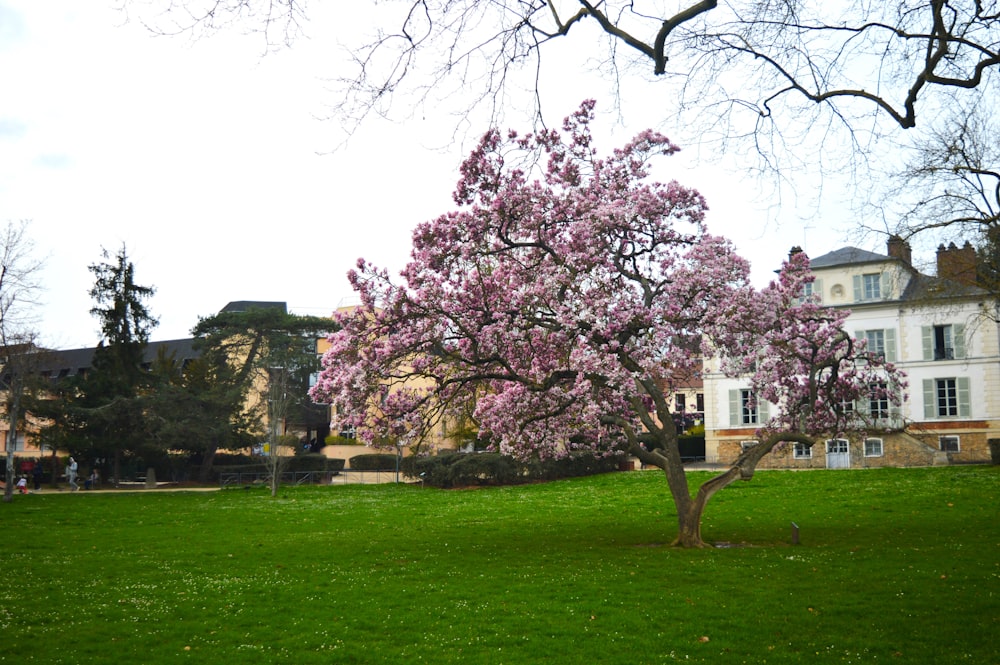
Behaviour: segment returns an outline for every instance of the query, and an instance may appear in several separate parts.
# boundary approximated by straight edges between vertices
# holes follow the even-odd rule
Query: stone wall
[[[914,430],[910,432],[887,434],[877,437],[882,440],[882,455],[866,457],[864,439],[852,437],[849,444],[850,468],[906,467],[927,466],[955,463],[986,463],[991,460],[987,441],[989,436],[986,430],[972,431],[963,430],[937,431]],[[811,448],[811,458],[795,458],[794,445],[790,443],[781,443],[757,465],[761,469],[800,469],[827,468],[825,440],[821,439]],[[714,461],[723,464],[732,464],[742,451],[741,442],[752,440],[752,434],[738,439],[723,439],[718,442],[717,457]],[[939,436],[960,436],[959,453],[942,452],[939,447]]]

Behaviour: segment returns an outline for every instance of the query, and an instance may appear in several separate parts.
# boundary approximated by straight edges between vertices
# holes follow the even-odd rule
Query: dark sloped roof
[[[810,267],[814,269],[842,265],[846,265],[877,262],[883,262],[891,259],[891,257],[884,255],[853,247],[844,247],[810,260]]]
[[[245,312],[251,309],[279,309],[283,312],[287,312],[287,303],[282,301],[231,301],[223,308],[220,313],[227,312]]]
[[[989,291],[977,286],[964,284],[956,281],[914,273],[900,299],[904,301],[925,301],[937,298],[969,298],[989,296]]]
[[[92,365],[96,347],[45,351],[39,357],[38,373],[51,378],[62,378],[76,375],[89,369]],[[199,352],[194,349],[194,338],[149,342],[145,347],[143,357],[144,364],[153,362],[162,349],[167,355],[174,355],[177,361],[182,363],[200,356]]]

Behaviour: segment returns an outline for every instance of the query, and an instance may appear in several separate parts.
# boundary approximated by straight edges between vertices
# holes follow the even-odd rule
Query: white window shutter
[[[897,357],[896,350],[896,340],[895,329],[892,328],[884,330],[885,355],[887,362],[896,362]]]
[[[937,417],[937,410],[935,384],[935,379],[923,379],[923,386],[924,415],[925,419],[933,419]]]
[[[855,410],[864,417],[870,413],[871,397],[871,392],[870,388],[863,392],[854,402]]]
[[[820,303],[824,301],[822,289],[822,280],[817,278],[813,283],[813,295],[817,296]]]
[[[770,418],[769,411],[769,403],[762,399],[758,399],[757,403],[758,423],[763,424],[767,422]]]
[[[853,278],[854,302],[860,302],[864,300],[863,296],[864,296],[862,284],[862,279],[861,275],[854,275]]]
[[[880,278],[880,298],[883,300],[887,300],[891,299],[892,291],[891,285],[892,285],[891,273],[887,272],[882,272]]]
[[[954,350],[954,359],[964,359],[966,356],[965,329],[965,324],[954,324],[952,327],[953,338],[952,342]]]
[[[737,426],[741,424],[741,419],[742,407],[740,397],[740,389],[729,390],[729,406],[730,416],[729,421],[731,426]]]
[[[922,334],[922,342],[923,360],[927,361],[929,360],[933,360],[933,328],[930,326],[924,326],[921,328]]]
[[[971,413],[970,386],[970,382],[968,377],[958,377],[956,381],[958,401],[958,411],[959,417],[970,417]]]
[[[889,409],[889,413],[893,428],[901,425],[901,419],[902,415],[901,411],[903,403],[903,396],[899,385],[894,383],[890,386],[890,390],[894,397],[899,400],[899,404],[894,403],[890,398]]]

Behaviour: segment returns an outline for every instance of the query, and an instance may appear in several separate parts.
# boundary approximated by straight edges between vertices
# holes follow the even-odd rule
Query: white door
[[[826,464],[828,469],[850,468],[849,442],[845,439],[834,439],[826,441]]]

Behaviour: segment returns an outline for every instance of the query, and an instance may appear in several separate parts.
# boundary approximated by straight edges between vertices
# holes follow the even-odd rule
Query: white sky
[[[455,124],[452,118],[424,118],[397,125],[377,118],[362,126],[345,148],[330,152],[341,139],[336,121],[322,119],[333,101],[321,80],[335,75],[341,55],[318,17],[310,27],[313,38],[262,58],[262,38],[224,32],[202,40],[158,37],[101,3],[75,0],[0,0],[0,223],[26,219],[39,256],[45,258],[43,306],[38,327],[44,343],[59,348],[90,346],[99,340],[97,320],[90,316],[92,275],[86,267],[101,260],[102,246],[112,254],[124,243],[135,266],[137,282],[158,289],[148,306],[160,320],[153,339],[185,338],[197,321],[235,300],[285,300],[295,313],[325,315],[351,294],[345,275],[360,256],[397,273],[408,257],[412,227],[454,208],[450,197],[464,153],[485,128],[475,128],[458,143],[448,141]],[[732,172],[692,166],[680,157],[663,160],[661,179],[674,178],[701,191],[710,202],[709,230],[732,238],[742,254],[753,261],[756,282],[765,282],[793,244],[803,245],[813,257],[847,244],[841,215],[815,216],[805,229],[798,213],[784,212],[780,221],[755,198],[755,189]],[[582,97],[571,86],[554,103],[561,117],[577,107]],[[617,146],[643,127],[613,127],[606,126]]]

